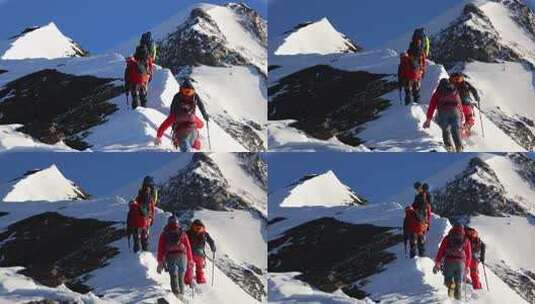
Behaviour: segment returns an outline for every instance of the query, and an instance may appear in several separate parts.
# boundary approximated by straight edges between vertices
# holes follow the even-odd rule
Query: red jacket
[[[167,233],[174,229],[179,229],[179,226],[175,224],[167,224],[160,235],[158,246],[157,261],[160,263],[164,262],[165,259],[168,254],[177,253],[179,252],[170,252],[172,246],[168,242]],[[190,243],[188,237],[186,233],[182,231],[181,234],[179,244],[181,246],[183,246],[183,254],[185,254],[187,258],[188,264],[193,262],[193,257]]]
[[[141,210],[141,206],[139,205],[137,201],[133,201],[129,207],[128,217],[127,222],[128,220],[127,226],[135,228],[145,228],[149,227],[152,223],[155,211],[154,203],[152,202],[149,204],[150,208],[149,212],[149,216],[144,216]]]
[[[134,84],[142,85],[147,83],[151,77],[153,70],[153,66],[151,58],[146,62],[145,67],[148,73],[140,73],[136,67],[137,63],[136,59],[133,57],[128,57],[127,60],[127,65],[125,73],[125,79],[127,83]]]
[[[449,235],[442,240],[439,249],[435,259],[435,263],[440,264],[444,258],[446,262],[464,262],[466,267],[469,267],[471,260],[472,256],[471,247],[470,241],[466,238],[465,237],[463,248],[465,257],[464,261],[457,258],[445,256],[449,245]]]
[[[400,62],[398,74],[399,78],[402,79],[408,80],[417,81],[421,79],[423,70],[421,69],[413,70],[411,60],[409,56],[403,56],[401,57],[400,58]],[[425,60],[422,66],[425,65]],[[421,61],[420,64],[422,64]]]
[[[442,96],[439,90],[436,90],[433,95],[431,100],[429,104],[429,107],[427,113],[427,118],[428,120],[432,120],[435,110],[439,107],[439,103]],[[463,117],[462,112],[463,114],[462,104],[459,98],[459,102],[457,108],[462,118]]]
[[[425,234],[427,230],[428,224],[418,221],[418,219],[414,210],[412,207],[406,209],[405,217],[404,222],[404,234],[414,234],[421,235]]]

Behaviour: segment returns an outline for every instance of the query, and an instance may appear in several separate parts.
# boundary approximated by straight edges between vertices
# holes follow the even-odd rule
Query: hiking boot
[[[454,151],[460,153],[464,151],[464,147],[462,145],[458,147],[456,147],[456,151]]]
[[[460,285],[456,285],[454,289],[454,298],[457,300],[461,300],[461,285],[459,284]]]
[[[454,147],[450,145],[446,145],[445,148],[447,152],[455,152],[455,148]]]

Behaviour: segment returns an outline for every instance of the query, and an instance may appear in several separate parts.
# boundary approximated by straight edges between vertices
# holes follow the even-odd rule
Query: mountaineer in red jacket
[[[420,97],[420,84],[422,77],[424,73],[425,65],[425,58],[422,63],[422,57],[417,55],[418,54],[409,55],[409,53],[402,53],[400,56],[400,63],[398,67],[398,81],[401,87],[403,87],[405,92],[405,105],[408,105],[412,102],[419,103]]]
[[[450,297],[454,296],[456,300],[461,300],[461,286],[464,281],[465,283],[465,278],[471,264],[472,253],[470,240],[465,235],[465,231],[463,226],[457,223],[449,232],[447,236],[442,241],[440,245],[439,250],[435,259],[435,265],[432,272],[436,273],[441,269],[441,265],[443,265],[444,282],[448,290],[448,296]]]
[[[190,243],[186,234],[182,229],[178,221],[177,217],[173,215],[168,218],[168,222],[160,235],[158,246],[157,261],[158,261],[157,272],[160,273],[165,269],[170,274],[171,288],[172,292],[179,298],[183,297],[185,289],[185,283],[184,278],[186,271],[192,267],[193,259]]]
[[[442,130],[443,141],[446,149],[451,152],[463,152],[463,147],[461,139],[461,127],[463,119],[463,113],[461,97],[456,87],[447,79],[441,79],[437,88],[431,99],[427,113],[427,119],[423,126],[425,128],[429,128],[435,112],[438,108],[438,113],[437,122]],[[451,144],[450,133],[453,138],[455,147]]]
[[[173,125],[173,130],[172,137],[175,147],[180,148],[181,152],[189,152],[193,149],[199,150],[201,146],[198,129],[201,129],[204,125],[202,121],[196,116],[197,105],[205,121],[208,123],[209,116],[201,99],[196,93],[194,88],[189,80],[185,80],[181,85],[179,93],[176,94],[173,99],[170,112],[168,116],[158,129],[155,144],[158,145],[161,143],[161,138],[167,129]]]
[[[129,211],[127,217],[127,235],[129,239],[132,234],[134,243],[132,251],[137,252],[141,249],[144,251],[148,251],[149,243],[149,229],[153,222],[155,211],[155,203],[153,194],[155,187],[151,182],[153,181],[151,177],[146,177],[141,188],[138,193],[136,199],[131,201],[129,205]]]
[[[212,251],[215,254],[216,249],[214,241],[210,235],[207,231],[203,223],[197,218],[192,224],[190,228],[187,232],[190,242],[192,248],[195,271],[195,276],[197,284],[202,284],[206,283],[206,279],[204,274],[204,270],[206,263],[206,255],[205,248],[207,243]],[[188,269],[188,273],[186,275],[186,283],[192,282],[193,277],[193,269]]]
[[[126,66],[124,74],[125,88],[126,94],[132,94],[132,108],[135,109],[140,105],[145,108],[147,101],[147,87],[148,83],[152,77],[153,71],[154,70],[153,59],[149,56],[149,52],[144,45],[140,45],[136,49],[134,56],[128,57],[126,61]]]
[[[405,245],[409,240],[410,248],[410,258],[414,258],[418,252],[419,257],[425,257],[425,247],[426,235],[430,228],[432,211],[430,201],[428,197],[429,196],[427,184],[422,184],[419,182],[415,182],[414,187],[417,194],[416,195],[414,201],[411,205],[405,209],[405,217],[403,227]]]

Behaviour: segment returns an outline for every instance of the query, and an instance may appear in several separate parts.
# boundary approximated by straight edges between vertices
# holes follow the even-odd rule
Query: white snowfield
[[[351,43],[344,35],[336,30],[326,17],[319,20],[296,30],[281,39],[282,41],[276,43],[274,54],[279,55],[317,54],[326,55],[324,54],[340,53],[348,51]]]
[[[24,34],[19,37],[5,41],[0,41],[0,59],[6,60],[11,59],[45,58],[50,59],[75,56],[82,51],[69,37],[64,36],[53,22]]]
[[[362,202],[356,195],[352,193],[350,188],[342,183],[333,172],[330,170],[311,178],[289,189],[283,189],[281,193],[272,194],[276,197],[282,196],[283,200],[279,204],[280,207],[295,208],[301,207],[324,206],[332,206],[349,205]],[[328,192],[324,190],[328,188]]]
[[[157,208],[155,222],[150,231],[150,251],[139,254],[132,253],[125,238],[109,244],[119,249],[119,254],[107,261],[107,265],[91,272],[87,284],[94,289],[89,293],[84,295],[72,291],[62,285],[56,288],[49,288],[36,283],[30,278],[18,273],[22,267],[0,268],[0,303],[23,303],[45,299],[69,301],[76,303],[155,303],[160,298],[164,298],[170,303],[182,303],[171,293],[168,273],[157,274],[156,254],[159,235],[165,225],[170,214]],[[216,260],[224,256],[239,265],[253,265],[263,271],[267,271],[265,220],[255,214],[245,211],[237,211],[221,212],[203,210],[192,213],[193,218],[201,219],[216,242],[217,250]],[[0,218],[0,230],[5,230],[9,225],[34,215],[46,212],[56,212],[68,217],[96,219],[100,221],[117,221],[116,228],[123,229],[128,208],[127,202],[131,196],[135,195],[137,188],[126,186],[116,192],[124,192],[123,196],[105,197],[84,201],[57,200],[45,202],[31,202],[30,199],[37,195],[29,192],[27,198],[22,191],[19,197],[22,202],[13,203],[7,202],[0,203],[0,211],[9,213]],[[228,277],[219,268],[215,267],[215,285],[211,286],[212,261],[208,258],[206,268],[207,284],[198,287],[194,294],[190,288],[186,290],[187,303],[261,303],[248,294]],[[46,188],[38,188],[39,179],[32,178],[31,183],[43,198],[50,191],[64,191],[68,194],[71,189],[63,189],[61,182],[64,178],[60,172],[61,177],[53,176],[47,180],[54,183]],[[187,163],[187,157],[182,158],[169,164],[166,169],[158,170],[155,175],[157,181],[170,176],[169,167],[173,167],[176,172]],[[211,259],[211,252],[207,248],[208,255]],[[125,193],[128,188],[133,190],[129,193]],[[218,161],[233,161],[227,159]]]
[[[446,219],[433,214],[432,225],[426,239],[426,257],[409,260],[404,252],[403,243],[387,249],[398,258],[385,266],[385,270],[367,278],[363,290],[369,294],[369,298],[362,300],[383,303],[419,304],[430,303],[512,303],[519,304],[528,303],[490,269],[497,265],[504,265],[514,271],[523,272],[535,270],[531,256],[535,249],[531,241],[535,228],[530,218],[517,216],[501,217],[478,216],[471,219],[470,225],[478,230],[487,247],[487,256],[486,263],[492,266],[486,268],[490,288],[487,292],[481,264],[479,268],[484,290],[473,290],[471,286],[467,286],[467,301],[453,301],[448,298],[441,273],[433,274],[434,259],[441,241],[451,228],[451,223]],[[326,217],[353,224],[370,224],[385,227],[393,227],[394,231],[401,233],[404,215],[404,206],[412,202],[414,191],[401,191],[397,198],[400,203],[374,203],[364,206],[348,206],[328,204],[314,206],[310,204],[310,198],[304,195],[292,199],[300,201],[301,208],[291,208],[279,206],[285,198],[283,190],[269,194],[270,219],[285,218],[270,225],[268,232],[268,241],[278,239],[288,230],[316,219]],[[300,273],[270,273],[268,279],[270,299],[274,299],[275,303],[361,303],[343,294],[340,290],[332,294],[322,292],[295,278]],[[504,156],[488,154],[479,154],[481,158],[495,170],[500,181],[505,187],[509,196],[533,205],[533,189],[518,173],[514,164]],[[469,157],[425,180],[434,188],[440,188],[466,168]]]
[[[45,201],[52,202],[62,200],[74,199],[84,195],[73,182],[65,178],[56,166],[57,165],[53,165],[48,168],[41,170],[37,172],[0,186],[0,201],[7,202]]]

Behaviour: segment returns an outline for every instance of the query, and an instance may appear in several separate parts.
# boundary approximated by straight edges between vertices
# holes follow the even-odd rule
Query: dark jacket
[[[189,238],[192,250],[194,255],[205,256],[206,256],[205,249],[206,243],[208,243],[212,252],[215,252],[216,249],[214,240],[212,238],[209,234],[208,232],[204,231],[197,233],[190,229],[190,230],[186,231]]]
[[[480,100],[480,97],[477,91],[469,82],[465,81],[462,82],[462,83],[456,86],[458,90],[461,97],[462,102],[465,104],[469,103],[470,99],[471,99],[470,95],[471,93],[477,102],[481,101]]]

